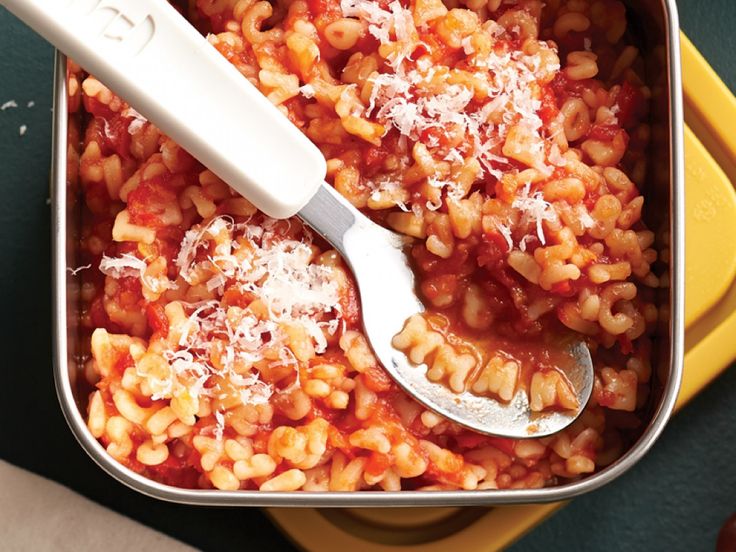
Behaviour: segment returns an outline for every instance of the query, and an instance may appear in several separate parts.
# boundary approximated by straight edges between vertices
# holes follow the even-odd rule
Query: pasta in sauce
[[[427,312],[411,319],[393,341],[415,362],[429,364],[428,377],[452,387],[508,401],[520,386],[528,392],[533,410],[576,407],[575,398],[547,350],[556,336],[573,334],[590,346],[596,373],[592,400],[574,425],[549,438],[518,441],[474,434],[424,409],[397,388],[374,357],[360,329],[360,309],[354,280],[339,256],[297,220],[276,221],[263,215],[93,76],[69,63],[70,150],[85,202],[80,258],[100,270],[82,272],[83,327],[89,350],[84,372],[91,387],[87,417],[89,430],[119,462],[159,482],[193,488],[330,491],[531,488],[560,484],[592,472],[620,457],[647,401],[651,376],[650,339],[658,314],[652,296],[660,281],[651,268],[658,258],[653,235],[641,220],[649,127],[647,120],[649,90],[643,82],[638,50],[626,42],[626,9],[615,0],[473,0],[189,0],[174,5],[208,37],[208,41],[319,147],[327,160],[329,184],[378,223],[415,239],[410,252]]]

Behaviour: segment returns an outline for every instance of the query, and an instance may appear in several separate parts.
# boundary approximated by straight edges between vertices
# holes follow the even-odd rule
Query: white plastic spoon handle
[[[0,0],[8,9],[87,70],[91,72],[211,170],[268,215],[278,218],[291,217],[307,203],[324,180],[327,165],[320,151],[202,36],[164,0]]]

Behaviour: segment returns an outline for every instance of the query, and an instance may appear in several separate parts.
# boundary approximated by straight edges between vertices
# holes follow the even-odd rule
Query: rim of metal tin
[[[670,228],[672,239],[671,257],[670,332],[670,363],[668,381],[650,424],[630,450],[616,462],[597,473],[579,481],[559,486],[539,489],[422,492],[418,491],[296,492],[231,491],[183,489],[158,483],[128,469],[109,456],[102,446],[89,432],[74,397],[68,367],[66,328],[67,312],[66,259],[67,219],[66,199],[67,123],[66,57],[57,51],[54,81],[54,115],[52,183],[52,214],[54,329],[54,376],[57,395],[64,415],[76,439],[93,460],[107,473],[125,485],[146,495],[167,501],[195,505],[220,506],[304,507],[467,506],[554,502],[567,499],[595,490],[623,474],[642,458],[661,434],[673,410],[680,387],[683,367],[684,315],[684,192],[683,119],[678,17],[674,0],[661,0],[669,58],[670,128],[671,209]]]

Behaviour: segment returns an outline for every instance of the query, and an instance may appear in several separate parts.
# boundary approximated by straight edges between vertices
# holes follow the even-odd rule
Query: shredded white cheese
[[[99,265],[99,270],[106,275],[110,276],[117,279],[124,277],[142,277],[148,266],[144,260],[138,258],[131,254],[126,253],[117,258],[114,258],[103,255]]]
[[[537,235],[542,245],[546,245],[546,240],[542,224],[544,220],[551,221],[555,221],[558,217],[555,210],[550,203],[545,200],[541,191],[530,192],[531,185],[528,182],[523,188],[520,194],[513,200],[512,207],[518,209],[522,212],[522,223],[527,223],[531,222],[535,225]]]
[[[14,100],[11,100],[7,101],[1,105],[0,106],[0,111],[4,111],[8,109],[15,108],[19,107],[18,106],[17,102]]]
[[[466,86],[450,82],[450,72],[439,72],[427,58],[420,58],[413,67],[404,60],[399,64],[393,64],[394,71],[375,75],[371,80],[373,86],[366,115],[374,117],[388,129],[396,128],[401,135],[413,140],[423,139],[429,148],[440,149],[440,144],[432,133],[426,138],[426,130],[452,137],[459,134],[467,138],[459,145],[448,149],[442,154],[447,161],[460,162],[469,157],[477,158],[485,170],[500,179],[510,160],[503,155],[502,149],[509,131],[513,125],[523,125],[529,141],[528,147],[544,159],[544,140],[541,134],[543,124],[538,114],[542,102],[535,96],[539,71],[554,71],[560,67],[541,67],[541,55],[526,55],[518,51],[471,57],[473,77],[488,88],[487,98],[471,106],[476,93]],[[536,168],[551,172],[545,165]],[[444,80],[445,86],[436,86]]]
[[[132,135],[139,131],[148,121],[144,116],[131,107],[127,107],[121,114],[122,116],[127,117],[132,117],[133,120],[130,123],[127,129],[128,133]]]
[[[314,97],[316,92],[314,86],[310,84],[305,84],[299,88],[300,93],[305,97],[305,98],[310,99]]]
[[[475,53],[475,49],[473,46],[471,42],[472,38],[472,36],[467,36],[469,37],[464,38],[461,43],[465,54],[468,55]]]
[[[550,149],[548,157],[549,162],[553,165],[559,167],[563,167],[567,165],[567,160],[563,157],[557,144],[553,144]]]
[[[500,223],[496,223],[496,226],[499,232],[505,240],[507,244],[509,253],[513,248],[513,242],[511,230],[507,225]]]
[[[91,264],[87,264],[87,265],[80,266],[75,268],[67,267],[67,271],[69,271],[72,276],[75,276],[80,272],[87,269],[89,269],[93,266]]]
[[[388,195],[402,211],[408,212],[410,208],[398,197],[399,193],[403,188],[399,177],[395,177],[390,175],[382,175],[376,178],[365,180],[365,184],[371,192],[370,196],[371,200],[376,201],[382,200],[384,195]]]
[[[584,205],[577,205],[576,210],[579,218],[581,222],[585,228],[591,228],[595,226],[596,222],[590,214],[587,209]]]
[[[155,278],[145,274],[148,266],[145,260],[140,259],[131,254],[126,253],[116,258],[110,257],[103,255],[99,265],[99,270],[106,275],[116,279],[127,277],[139,278],[142,284],[146,286],[153,292],[162,292],[176,287],[174,283],[164,279]]]
[[[214,414],[216,421],[216,425],[214,431],[215,439],[222,442],[224,431],[225,425],[225,421],[223,413],[217,409]]]
[[[356,17],[369,23],[368,32],[384,44],[390,42],[390,37],[392,30],[399,41],[407,39],[413,24],[411,11],[403,8],[399,2],[395,0],[388,5],[390,11],[383,9],[375,0],[341,0],[341,9],[345,17]]]
[[[234,222],[230,217],[220,216],[186,232],[175,262],[182,278],[192,285],[203,282],[218,297],[227,289],[235,289],[262,302],[269,314],[264,320],[247,310],[222,305],[218,298],[200,303],[184,304],[188,317],[177,344],[163,353],[171,367],[170,377],[153,383],[156,398],[169,398],[183,385],[192,397],[204,395],[223,398],[234,389],[242,403],[254,405],[266,403],[274,392],[273,387],[262,381],[255,363],[265,362],[269,365],[297,366],[297,359],[290,347],[290,332],[295,326],[302,329],[318,354],[327,349],[326,333],[335,334],[342,318],[338,286],[331,268],[313,262],[314,254],[307,235],[304,241],[284,238],[277,230],[278,221],[267,219],[260,225]],[[130,256],[105,261],[104,269],[107,273],[132,275],[141,271],[143,260]],[[205,384],[212,375],[230,382],[227,390]],[[213,349],[216,345],[220,362],[213,366]],[[219,421],[214,435],[221,435],[219,427],[224,427]],[[293,385],[300,385],[297,369]]]
[[[519,243],[519,250],[523,252],[526,252],[527,246],[527,242],[533,239],[533,236],[527,235],[522,238]]]
[[[367,23],[369,32],[382,43],[392,46],[386,69],[371,77],[372,89],[364,116],[373,118],[386,128],[398,131],[401,145],[407,141],[422,141],[435,157],[457,165],[473,158],[479,161],[482,171],[499,179],[513,169],[513,163],[519,161],[529,164],[544,174],[552,174],[554,167],[563,167],[567,163],[558,146],[552,143],[547,150],[545,141],[555,137],[543,137],[544,125],[539,113],[541,106],[539,79],[560,70],[556,56],[545,56],[543,52],[530,55],[515,49],[495,49],[488,53],[477,53],[470,36],[462,40],[462,51],[466,57],[463,70],[473,75],[473,88],[452,78],[452,72],[432,62],[429,55],[413,60],[411,54],[420,43],[410,13],[395,0],[384,7],[372,0],[340,0],[344,17],[356,17]],[[541,244],[546,245],[543,222],[556,220],[557,216],[553,206],[545,200],[541,191],[533,191],[526,185],[513,200],[512,207],[521,211],[519,226],[533,227]],[[382,175],[366,182],[371,192],[371,199],[377,200],[388,194],[393,198],[401,184],[397,177]],[[440,189],[447,197],[460,199],[464,193],[449,181],[430,176],[427,181],[429,186]],[[521,33],[517,26],[510,30],[490,21],[484,30],[497,38]],[[513,234],[516,226],[498,223],[498,231],[507,243],[509,251],[514,247]],[[440,209],[441,201],[435,200],[410,208],[415,212]],[[526,250],[529,235],[519,241],[520,249]],[[507,140],[513,131],[512,145],[508,147]],[[540,48],[553,48],[544,42],[540,42]],[[454,144],[447,147],[444,137]],[[406,206],[397,201],[402,209],[408,210]]]

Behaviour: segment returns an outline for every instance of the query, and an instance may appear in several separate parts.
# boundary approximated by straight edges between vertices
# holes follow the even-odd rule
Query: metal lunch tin
[[[72,432],[82,447],[101,468],[122,483],[146,495],[172,502],[211,506],[311,507],[468,506],[549,502],[565,500],[596,489],[622,475],[648,451],[660,435],[673,410],[682,378],[684,329],[684,204],[683,117],[678,17],[674,0],[628,0],[629,27],[641,41],[641,51],[646,61],[647,83],[652,91],[652,143],[648,181],[642,186],[649,205],[662,206],[647,211],[644,218],[658,236],[664,236],[669,250],[669,287],[662,289],[659,299],[661,326],[655,339],[653,370],[655,375],[646,427],[631,448],[620,458],[597,473],[563,485],[539,489],[424,492],[420,491],[294,492],[232,491],[186,489],[161,484],[136,473],[114,460],[88,430],[83,416],[86,398],[78,396],[76,382],[81,373],[76,354],[77,342],[79,279],[66,268],[75,266],[75,245],[81,221],[77,201],[76,189],[68,175],[67,150],[67,84],[65,55],[57,53],[54,80],[54,120],[51,195],[52,199],[54,330],[54,378],[61,407]]]

